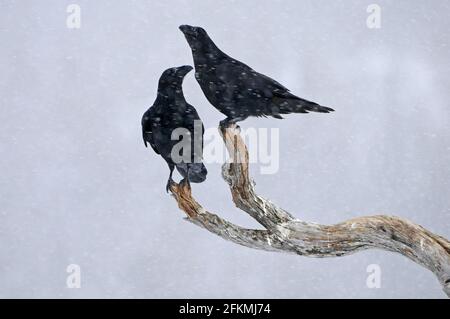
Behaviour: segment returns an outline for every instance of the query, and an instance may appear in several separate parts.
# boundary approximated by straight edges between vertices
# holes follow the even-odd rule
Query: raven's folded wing
[[[152,129],[152,122],[148,113],[146,112],[143,116],[141,123],[142,125],[142,134],[145,146],[147,147],[147,143],[149,143],[153,150],[158,154],[160,154],[160,153],[157,148],[155,143],[153,134]]]

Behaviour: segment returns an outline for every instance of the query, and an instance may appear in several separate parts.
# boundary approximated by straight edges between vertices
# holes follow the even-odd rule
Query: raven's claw
[[[169,193],[170,189],[170,188],[174,183],[173,179],[171,178],[169,178],[166,185],[166,192]]]
[[[180,184],[179,184],[181,187],[190,186],[190,183],[188,178],[183,178],[180,182]]]
[[[221,121],[220,120],[219,126],[223,129],[224,129],[228,128],[229,124],[230,126],[229,119],[227,118],[225,119]]]

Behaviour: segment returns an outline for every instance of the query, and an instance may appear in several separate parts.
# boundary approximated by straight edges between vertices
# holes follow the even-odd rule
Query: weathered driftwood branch
[[[304,256],[315,257],[334,257],[346,255],[362,250],[372,248],[377,248],[399,253],[433,272],[437,277],[442,286],[445,293],[450,297],[450,242],[446,239],[430,232],[419,225],[398,217],[381,215],[355,218],[335,225],[323,225],[302,221],[265,199],[256,194],[253,181],[249,178],[248,151],[235,125],[221,132],[231,159],[223,165],[222,172],[223,177],[230,187],[233,200],[236,206],[247,213],[264,226],[265,230],[246,229],[233,224],[205,210],[192,196],[190,185],[185,183],[171,185],[171,190],[179,206],[188,215],[187,220],[229,241],[252,248],[273,251],[293,253]]]

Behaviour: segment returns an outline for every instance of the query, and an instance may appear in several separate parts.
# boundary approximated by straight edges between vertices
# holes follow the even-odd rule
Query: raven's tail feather
[[[326,113],[333,112],[334,109],[317,104],[317,103],[306,100],[299,98],[294,99],[277,99],[272,108],[274,108],[273,113],[277,113],[277,110],[279,114],[298,113],[304,113],[313,112]]]
[[[179,173],[184,177],[182,178],[186,178],[187,174],[188,171],[189,173],[189,181],[195,183],[200,183],[206,180],[207,172],[207,170],[203,163],[178,163],[180,164],[176,164],[177,169]]]

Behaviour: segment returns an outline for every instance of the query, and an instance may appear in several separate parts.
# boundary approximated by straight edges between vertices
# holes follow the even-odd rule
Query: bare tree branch
[[[399,217],[382,215],[376,216],[359,217],[334,225],[321,225],[297,219],[268,200],[256,194],[253,181],[249,178],[248,150],[240,135],[236,125],[221,131],[224,142],[230,155],[230,161],[222,166],[222,175],[225,181],[229,184],[233,201],[237,207],[246,212],[263,226],[265,230],[246,229],[233,224],[205,210],[192,196],[191,189],[187,183],[172,184],[171,191],[179,206],[187,215],[188,220],[227,240],[251,248],[272,251],[292,253],[310,257],[335,257],[347,255],[358,251],[373,248],[377,248],[399,253],[433,272],[441,284],[445,293],[450,297],[450,242],[446,239],[432,233],[421,226]]]

